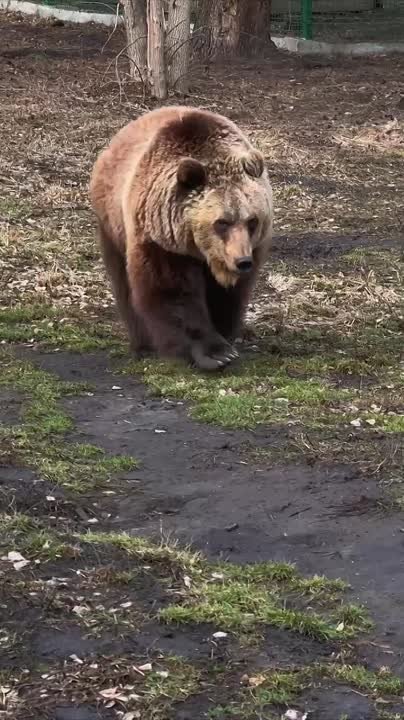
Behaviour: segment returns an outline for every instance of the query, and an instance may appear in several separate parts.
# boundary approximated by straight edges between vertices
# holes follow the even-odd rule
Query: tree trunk
[[[243,0],[223,0],[220,32],[218,34],[218,38],[221,54],[226,55],[234,55],[237,51],[240,42],[241,22],[241,7],[243,3]]]
[[[124,13],[124,18],[127,40],[127,55],[129,59],[130,67],[130,76],[136,80],[141,81],[145,86],[147,83],[147,19],[146,0],[121,0]]]
[[[241,21],[241,31],[239,49],[239,54],[245,57],[263,57],[267,55],[269,51],[276,49],[270,38],[270,30],[271,0],[248,0],[244,5]]]
[[[240,39],[240,30],[241,10],[242,4],[247,0],[201,0],[199,14],[195,29],[195,46],[198,50],[200,54],[205,54],[212,58],[220,56],[233,55],[237,52]]]
[[[265,55],[267,50],[273,46],[270,40],[270,14],[271,0],[220,0],[200,0],[194,46],[202,49],[202,54],[209,46],[209,57],[216,57],[222,55],[238,56],[243,55],[252,56]]]
[[[190,34],[191,4],[191,0],[169,0],[168,19],[166,42],[166,56],[169,84],[173,89],[183,93],[188,92],[188,75],[190,52]]]
[[[148,39],[147,54],[149,77],[149,84],[152,95],[159,99],[166,99],[168,94],[165,61],[164,34],[164,22],[163,5],[162,0],[148,0]]]

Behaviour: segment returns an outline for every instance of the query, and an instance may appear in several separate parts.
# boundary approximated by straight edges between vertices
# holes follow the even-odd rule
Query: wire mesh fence
[[[271,35],[280,37],[290,36],[332,43],[357,43],[361,42],[382,43],[391,43],[404,42],[404,0],[272,0],[271,13]],[[39,4],[66,9],[109,14],[121,11],[118,0],[33,0]],[[201,0],[194,0],[194,12]]]
[[[326,42],[352,43],[365,42],[380,43],[404,41],[404,0],[285,0],[273,0],[272,8],[271,31],[272,35],[301,37]]]
[[[301,37],[301,7],[302,5],[301,0],[287,0],[283,2],[280,0],[276,0],[272,2],[271,13],[271,34],[280,37],[289,35],[295,37]]]
[[[313,14],[313,36],[325,41],[354,42],[375,42],[384,43],[404,40],[404,0],[383,0],[383,2],[367,2],[363,0],[358,3],[358,8],[344,11],[332,11],[327,14]]]

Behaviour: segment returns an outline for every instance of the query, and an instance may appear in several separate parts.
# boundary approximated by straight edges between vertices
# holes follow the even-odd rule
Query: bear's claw
[[[193,355],[193,360],[199,369],[207,371],[213,371],[224,367],[239,357],[239,355],[237,351],[230,347],[230,348],[219,351],[208,353],[203,351],[202,349],[194,350]]]

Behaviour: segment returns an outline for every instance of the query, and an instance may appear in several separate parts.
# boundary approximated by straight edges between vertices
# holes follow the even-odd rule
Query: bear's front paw
[[[239,357],[238,352],[229,344],[224,341],[221,343],[215,343],[205,346],[200,343],[195,343],[192,348],[191,352],[193,361],[198,368],[206,371],[217,370],[226,366]]]

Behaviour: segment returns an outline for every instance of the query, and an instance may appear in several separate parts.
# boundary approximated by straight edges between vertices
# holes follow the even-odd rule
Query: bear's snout
[[[253,266],[253,260],[251,256],[242,256],[244,257],[237,258],[235,261],[235,265],[239,273],[245,273],[250,272]]]

